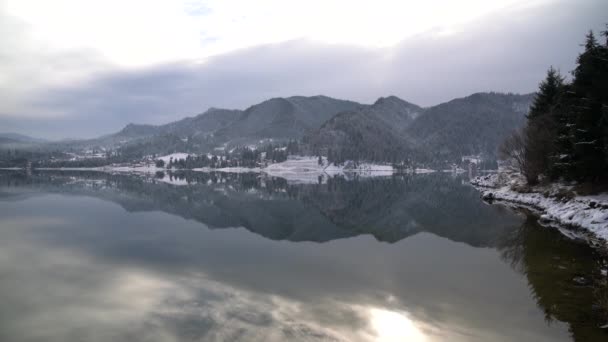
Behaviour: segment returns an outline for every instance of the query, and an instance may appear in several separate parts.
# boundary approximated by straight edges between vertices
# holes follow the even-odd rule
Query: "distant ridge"
[[[200,114],[163,125],[128,124],[119,132],[94,139],[57,142],[48,144],[54,150],[76,149],[97,150],[120,149],[123,155],[134,159],[146,155],[178,152],[205,153],[229,150],[238,146],[260,146],[270,143],[276,144],[296,140],[302,143],[304,154],[327,154],[331,151],[343,159],[355,160],[360,159],[388,162],[410,159],[429,164],[445,164],[459,161],[461,156],[481,154],[490,159],[495,158],[498,145],[510,131],[522,125],[534,94],[517,95],[490,92],[475,94],[430,107],[424,108],[394,96],[381,97],[372,104],[365,104],[323,96],[294,96],[283,98],[273,98],[251,106],[244,110],[212,108]]]
[[[36,138],[29,136],[17,133],[8,132],[6,133],[0,133],[0,138],[7,139],[15,142],[28,143],[41,143],[48,142],[47,140],[39,138]]]
[[[357,111],[345,112],[335,116],[324,124],[320,129],[308,135],[305,140],[313,146],[314,150],[330,150],[338,155],[338,159],[362,159],[383,161],[413,159],[420,161],[455,162],[463,155],[482,154],[491,159],[496,157],[497,147],[510,131],[523,125],[526,114],[533,98],[533,94],[521,95],[493,93],[479,93],[424,109],[393,96],[378,99],[373,105],[364,107]]]
[[[73,140],[68,143],[73,147],[78,146],[82,148],[116,148],[128,145],[137,144],[148,153],[160,153],[177,150],[205,152],[226,144],[251,144],[263,140],[281,140],[300,139],[306,132],[317,129],[327,120],[342,111],[359,108],[361,104],[351,101],[334,99],[326,96],[319,95],[310,97],[294,96],[286,98],[273,98],[251,106],[245,110],[237,110],[212,108],[198,115],[162,125],[143,125],[131,123],[118,132],[93,139],[83,140]],[[58,143],[58,149],[68,144]]]

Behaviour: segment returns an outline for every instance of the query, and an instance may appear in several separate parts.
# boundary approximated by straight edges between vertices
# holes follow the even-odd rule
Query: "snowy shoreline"
[[[49,168],[37,168],[34,170],[47,171],[83,171],[139,173],[152,174],[159,172],[178,172],[182,171],[201,172],[249,173],[262,173],[271,176],[284,178],[291,181],[310,183],[317,183],[319,177],[331,177],[337,175],[356,175],[362,177],[384,177],[403,172],[420,174],[433,173],[439,171],[429,169],[401,170],[396,169],[391,165],[383,164],[361,163],[353,163],[349,162],[344,165],[338,166],[328,163],[324,157],[321,165],[317,157],[303,156],[291,156],[289,159],[283,162],[271,164],[264,167],[257,167],[253,168],[239,167],[209,168],[210,167],[187,169],[169,169],[155,166],[155,164],[150,163],[146,165],[123,165],[92,167],[71,167]],[[158,158],[164,160],[174,156],[174,155]],[[10,170],[19,170],[19,168],[10,168]]]
[[[524,181],[517,174],[499,173],[490,175],[481,176],[471,180],[471,184],[481,192],[483,200],[513,203],[517,207],[531,208],[539,212],[541,223],[555,224],[572,229],[581,230],[590,235],[588,241],[592,243],[597,242],[604,248],[608,248],[608,193],[591,196],[582,196],[575,194],[569,186],[555,184],[543,186],[528,187],[524,185]]]

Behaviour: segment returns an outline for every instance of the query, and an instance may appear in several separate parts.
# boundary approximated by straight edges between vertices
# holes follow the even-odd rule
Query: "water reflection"
[[[568,323],[570,332],[574,341],[595,341],[608,340],[608,329],[598,329],[608,323],[608,284],[606,276],[606,257],[599,251],[589,248],[584,241],[571,240],[566,237],[538,224],[537,219],[530,214],[523,224],[511,233],[501,246],[502,257],[527,278],[531,294],[543,311],[548,325],[557,321]]]
[[[41,174],[26,177],[16,174],[0,176],[0,337],[2,341],[303,341],[532,341],[605,340],[594,319],[586,328],[594,334],[577,335],[573,326],[584,318],[572,318],[555,309],[560,297],[551,293],[550,283],[562,279],[546,273],[544,264],[555,255],[564,255],[581,275],[594,274],[600,266],[588,266],[599,259],[581,244],[559,238],[555,231],[534,227],[548,237],[536,237],[529,222],[509,211],[483,204],[474,191],[457,179],[441,176],[368,180],[330,179],[318,184],[289,184],[283,180],[246,175],[195,175],[181,187],[150,178],[97,174]],[[595,304],[593,287],[580,287],[586,295],[574,296],[566,306]],[[546,324],[547,308],[551,309],[552,324]]]
[[[382,309],[370,309],[371,320],[370,318],[371,324],[376,333],[375,341],[382,342],[405,341],[417,342],[426,340],[424,335],[406,314]]]
[[[9,196],[17,186],[20,193],[55,193],[92,196],[117,203],[131,212],[159,210],[203,223],[212,229],[242,227],[272,240],[307,241],[322,242],[365,234],[370,234],[380,241],[395,242],[424,231],[474,246],[494,246],[507,231],[520,220],[508,210],[486,205],[479,200],[478,193],[460,179],[453,179],[444,175],[413,175],[368,179],[323,178],[322,184],[290,184],[285,179],[252,174],[194,173],[166,174],[148,177],[90,172],[43,172],[29,178],[17,173],[0,175],[0,184],[5,184],[5,189],[0,196]]]

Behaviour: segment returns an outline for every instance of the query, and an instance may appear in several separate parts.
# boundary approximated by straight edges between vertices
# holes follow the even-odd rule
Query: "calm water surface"
[[[282,179],[250,174],[183,174],[175,178],[164,175],[150,177],[96,173],[37,173],[1,172],[0,183],[0,341],[485,341],[608,341],[608,331],[599,327],[607,323],[608,294],[602,256],[581,242],[564,237],[557,230],[539,226],[535,219],[501,206],[484,204],[464,179],[440,174],[368,179],[320,179],[318,184],[292,184]]]

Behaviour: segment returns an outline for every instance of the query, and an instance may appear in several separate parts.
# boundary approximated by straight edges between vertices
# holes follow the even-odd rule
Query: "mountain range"
[[[321,127],[305,137],[304,141],[310,144],[314,150],[326,150],[341,151],[344,159],[354,159],[359,158],[371,160],[390,160],[390,156],[403,155],[412,150],[414,142],[407,134],[407,128],[425,113],[424,109],[416,105],[409,103],[394,96],[380,99],[370,106],[361,106],[353,110],[339,113],[321,125]]]
[[[362,159],[385,161],[401,160],[407,157],[419,160],[452,161],[459,160],[462,155],[479,154],[494,157],[499,144],[510,131],[523,125],[526,113],[533,99],[533,94],[522,95],[493,93],[477,93],[467,97],[457,99],[431,107],[424,108],[393,96],[384,97],[369,105],[323,96],[275,98],[267,100],[243,110],[212,108],[201,114],[162,125],[129,124],[118,132],[93,139],[64,141],[50,143],[36,142],[53,150],[122,149],[132,156],[178,152],[204,153],[236,146],[286,142],[292,140],[301,140],[309,153],[341,153],[344,158],[356,157]]]
[[[26,135],[15,133],[0,133],[0,144],[5,143],[43,143],[47,142],[46,140],[32,137]]]

